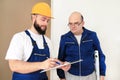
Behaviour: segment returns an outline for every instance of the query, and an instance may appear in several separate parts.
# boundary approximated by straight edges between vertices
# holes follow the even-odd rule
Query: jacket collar
[[[86,37],[89,32],[90,34],[90,31],[84,27],[83,26],[83,31],[81,39],[82,40]],[[75,38],[73,33],[70,31],[65,35],[69,37]]]

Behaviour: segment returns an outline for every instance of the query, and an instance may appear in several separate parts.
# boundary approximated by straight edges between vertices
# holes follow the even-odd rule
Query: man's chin
[[[46,30],[46,27],[41,27],[41,28],[43,31]]]

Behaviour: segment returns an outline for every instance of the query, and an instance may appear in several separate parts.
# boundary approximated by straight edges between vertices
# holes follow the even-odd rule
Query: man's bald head
[[[81,13],[76,11],[72,13],[69,18],[69,22],[71,20],[77,20],[75,19],[82,21],[83,21],[83,17]]]

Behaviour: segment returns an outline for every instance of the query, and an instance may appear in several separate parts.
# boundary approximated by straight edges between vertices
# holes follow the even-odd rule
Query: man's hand
[[[47,69],[52,68],[56,66],[56,59],[52,58],[48,58],[48,59],[42,62],[42,65],[43,69]]]
[[[62,70],[67,71],[70,69],[71,65],[71,64],[68,63],[70,62],[65,62],[62,64],[68,64],[66,65],[61,67]]]
[[[104,77],[105,76],[100,76],[100,80],[105,80]]]
[[[67,80],[65,79],[59,79],[62,80]]]

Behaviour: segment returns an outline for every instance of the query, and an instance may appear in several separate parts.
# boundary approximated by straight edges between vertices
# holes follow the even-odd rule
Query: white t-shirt
[[[75,35],[76,38],[79,45],[80,45],[81,40],[81,36],[83,35]]]
[[[27,61],[29,58],[32,52],[33,47],[32,44],[30,37],[25,33],[25,31],[17,33],[13,36],[13,38],[12,39],[5,58],[7,60],[11,59],[16,60],[20,60]],[[42,35],[36,34],[32,32],[28,29],[29,33],[30,31],[31,36],[36,42],[38,46],[39,49],[43,49],[44,48],[43,44],[43,40]],[[50,54],[50,55],[53,54],[53,47],[51,42],[47,36],[45,36],[45,39],[49,48]]]

